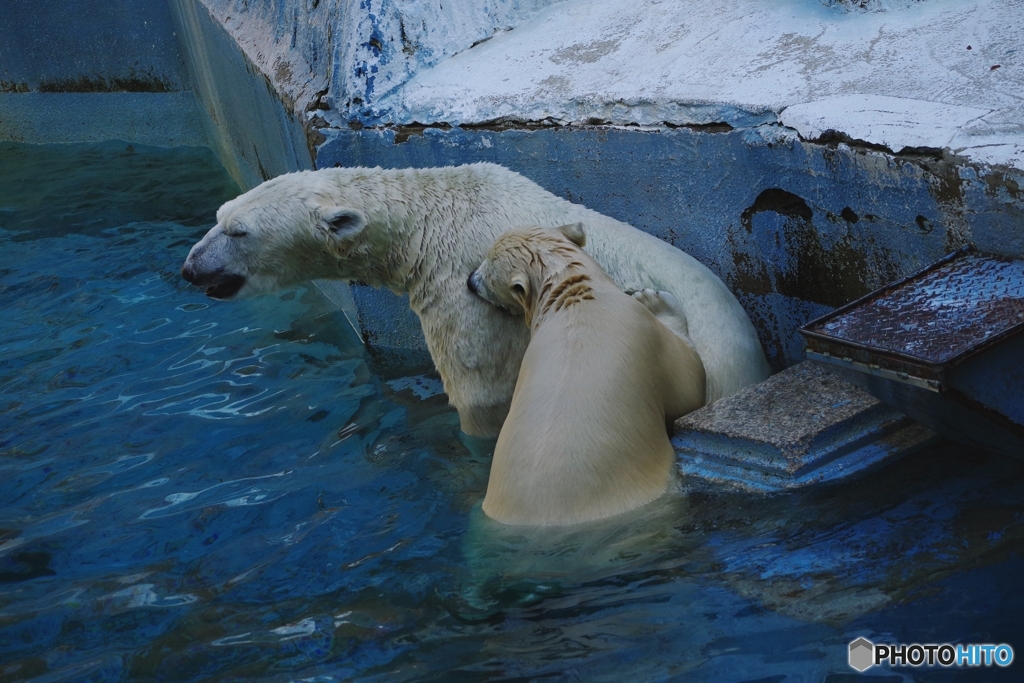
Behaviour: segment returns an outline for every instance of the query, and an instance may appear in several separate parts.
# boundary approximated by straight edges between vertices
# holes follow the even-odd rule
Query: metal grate
[[[1001,257],[967,252],[956,254],[900,282],[883,289],[808,325],[804,331],[809,336],[819,336],[835,343],[846,343],[916,359],[929,364],[946,364],[979,349],[998,339],[1024,328],[1024,262]]]

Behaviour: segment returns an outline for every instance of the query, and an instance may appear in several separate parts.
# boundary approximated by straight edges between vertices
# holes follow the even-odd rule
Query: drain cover
[[[948,437],[1024,458],[1024,306],[1024,261],[965,250],[951,255],[912,276],[877,291],[806,325],[801,331],[807,341],[807,358],[826,363],[842,372],[843,376],[883,401]]]

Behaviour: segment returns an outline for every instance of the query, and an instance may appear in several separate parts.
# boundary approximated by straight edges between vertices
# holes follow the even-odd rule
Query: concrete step
[[[678,419],[672,441],[679,456],[681,473],[756,491],[778,491],[850,477],[928,444],[937,437],[932,432],[815,363],[804,362],[788,368],[763,382]]]

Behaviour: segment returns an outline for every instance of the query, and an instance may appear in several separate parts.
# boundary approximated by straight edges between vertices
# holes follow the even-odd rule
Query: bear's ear
[[[528,310],[528,300],[530,293],[530,284],[529,279],[524,273],[516,273],[510,278],[509,289],[513,297],[516,301],[524,310]]]
[[[322,211],[321,216],[332,237],[347,239],[353,237],[363,230],[367,222],[366,216],[361,212],[355,209],[342,207],[334,207]]]
[[[585,246],[586,240],[585,230],[583,224],[579,222],[565,225],[555,228],[559,231],[562,232],[565,237],[581,248]]]

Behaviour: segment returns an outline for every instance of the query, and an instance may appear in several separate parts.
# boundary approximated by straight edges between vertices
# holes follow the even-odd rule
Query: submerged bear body
[[[567,225],[572,241],[557,231],[534,228],[517,229],[500,238],[479,269],[469,277],[470,288],[484,299],[525,318],[531,334],[510,409],[497,441],[483,511],[490,517],[506,524],[561,525],[594,520],[632,510],[657,498],[667,490],[675,457],[667,432],[671,421],[705,403],[705,371],[700,359],[686,341],[660,321],[641,300],[657,300],[657,294],[648,291],[636,297],[627,296],[582,249],[582,231]],[[686,320],[678,315],[677,326],[685,336]]]

